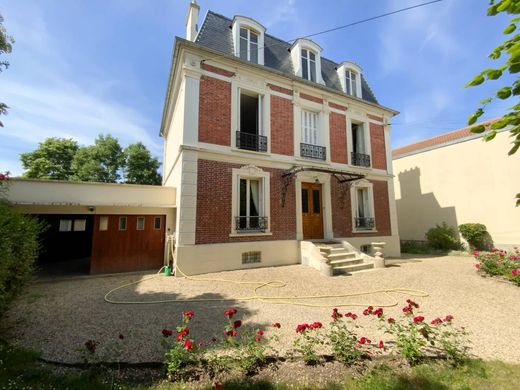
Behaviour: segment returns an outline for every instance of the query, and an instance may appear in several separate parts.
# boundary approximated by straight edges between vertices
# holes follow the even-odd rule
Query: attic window
[[[316,54],[312,51],[305,49],[301,49],[302,75],[303,78],[311,81],[316,82]]]
[[[358,73],[350,69],[345,70],[346,84],[346,90],[345,92],[349,95],[353,96],[358,97],[358,84],[360,81],[360,77]]]
[[[239,48],[240,58],[254,63],[258,63],[258,41],[259,35],[255,32],[249,29],[245,28],[240,28],[240,46]]]

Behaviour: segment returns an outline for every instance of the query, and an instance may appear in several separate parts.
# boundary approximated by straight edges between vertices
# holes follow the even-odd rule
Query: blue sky
[[[8,116],[2,117],[5,127],[0,129],[0,171],[9,170],[15,175],[22,173],[18,154],[34,149],[39,142],[50,136],[74,138],[82,144],[91,144],[99,133],[112,133],[124,145],[138,141],[144,142],[162,160],[162,140],[158,135],[174,36],[184,37],[188,0],[6,0],[0,9],[6,29],[16,40],[12,55],[0,57],[10,60],[10,68],[0,74],[0,100],[11,106]],[[380,103],[402,113],[393,119],[392,145],[396,147],[464,126],[467,117],[477,106],[479,100],[489,96],[508,80],[496,81],[480,87],[464,89],[463,85],[479,71],[494,64],[486,55],[505,38],[501,32],[509,19],[505,16],[486,17],[489,0],[443,0],[442,2],[312,38],[324,49],[322,55],[336,61],[351,60],[361,65],[365,75]],[[300,0],[271,0],[259,2],[244,0],[198,0],[201,7],[200,25],[208,9],[230,17],[236,14],[250,16],[265,25],[269,34],[288,40],[419,3],[425,0],[322,1]],[[490,106],[484,119],[500,115],[511,105],[511,101]]]

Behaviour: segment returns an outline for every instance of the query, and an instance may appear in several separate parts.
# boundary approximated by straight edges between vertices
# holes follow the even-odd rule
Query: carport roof
[[[131,207],[158,207],[171,208],[175,207],[176,189],[172,187],[115,183],[75,182],[56,180],[14,178],[10,180],[7,198],[11,203],[21,205],[85,206],[108,206]]]

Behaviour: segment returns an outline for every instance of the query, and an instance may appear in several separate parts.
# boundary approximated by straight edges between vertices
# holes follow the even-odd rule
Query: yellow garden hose
[[[299,306],[325,308],[353,306],[366,307],[366,306],[391,307],[397,306],[399,303],[392,294],[400,294],[417,297],[424,297],[429,296],[428,292],[422,290],[403,288],[396,288],[369,290],[355,293],[341,294],[314,295],[296,296],[267,296],[259,294],[259,290],[266,287],[277,288],[281,288],[286,287],[287,283],[283,281],[276,280],[270,281],[241,281],[218,278],[191,276],[185,274],[175,261],[176,276],[179,274],[188,280],[197,281],[228,283],[240,285],[255,285],[252,296],[221,298],[203,298],[171,299],[138,301],[118,300],[109,298],[110,295],[117,291],[142,282],[160,277],[166,277],[160,273],[164,267],[161,268],[156,275],[139,280],[124,284],[111,290],[105,294],[104,299],[106,302],[114,304],[151,304],[178,303],[240,301],[258,301],[273,304],[281,304]],[[344,298],[376,294],[382,294],[394,301],[388,304],[358,303],[348,302],[332,304],[309,303],[298,302],[305,299],[318,300],[336,298]],[[169,250],[174,253],[173,244],[173,240],[170,239],[170,243]]]

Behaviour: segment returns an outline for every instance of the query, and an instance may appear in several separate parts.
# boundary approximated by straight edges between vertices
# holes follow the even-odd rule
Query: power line
[[[443,1],[444,0],[434,0],[419,4],[418,4],[400,9],[382,14],[364,19],[357,21],[344,25],[332,28],[300,37],[285,41],[281,40],[281,42],[269,45],[265,45],[257,48],[256,50],[268,48],[285,44],[290,44],[295,41],[302,38],[308,38],[343,29],[375,20],[396,14],[404,12]],[[239,58],[242,53],[249,53],[251,50],[247,48],[244,50],[240,50],[238,54]],[[214,59],[219,57],[223,57],[223,55],[217,55],[213,57],[208,57],[202,60],[203,61]]]

